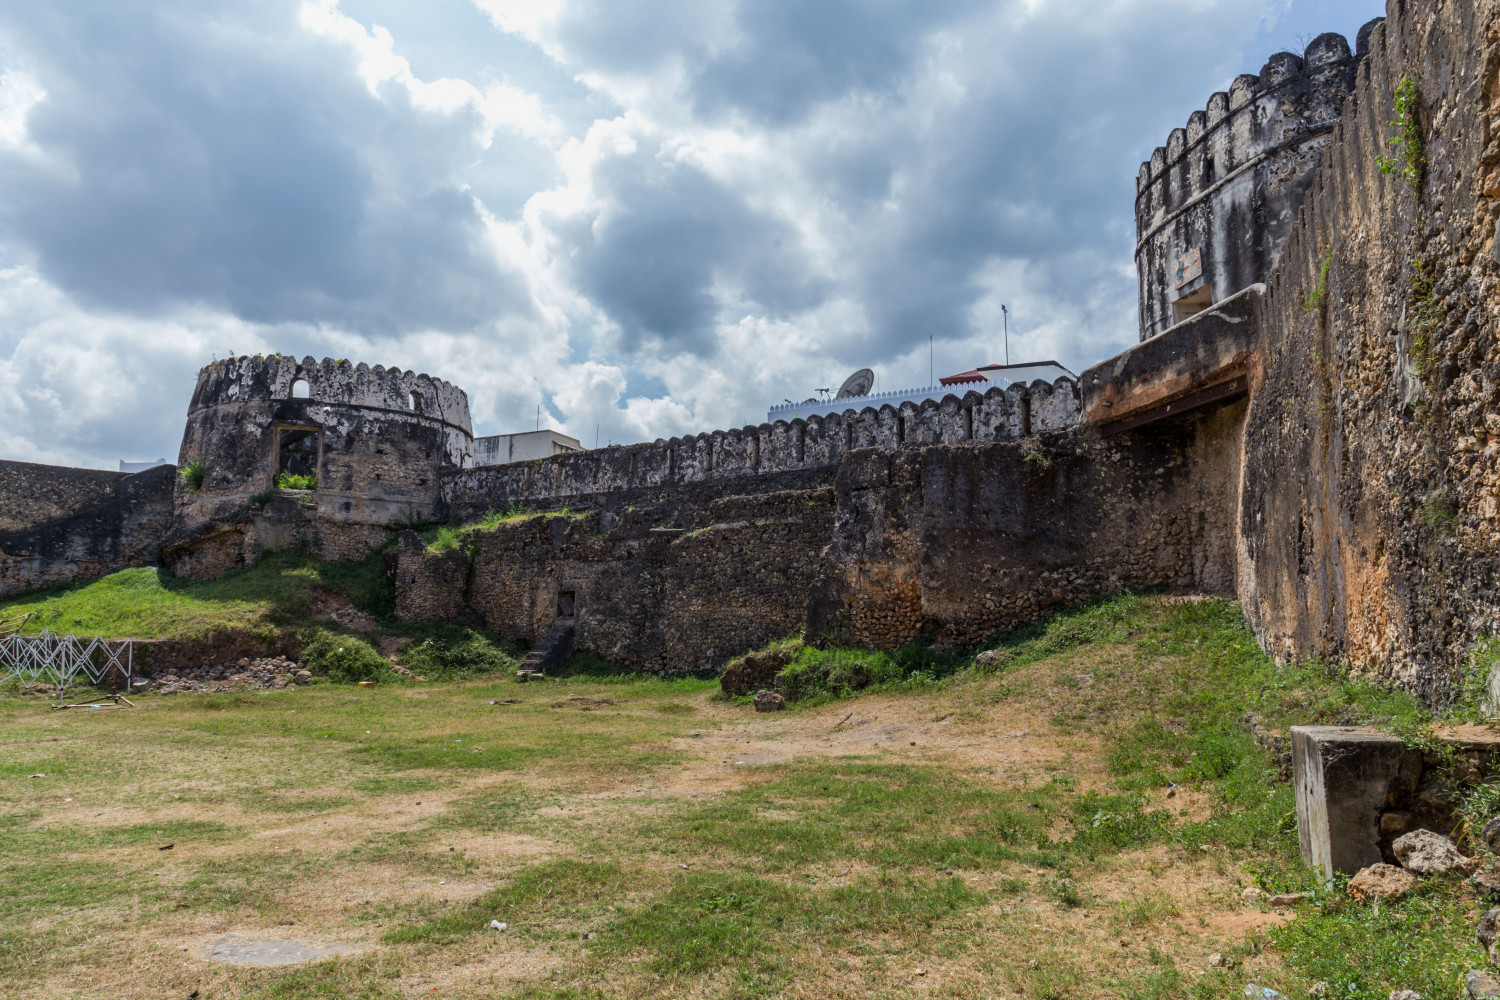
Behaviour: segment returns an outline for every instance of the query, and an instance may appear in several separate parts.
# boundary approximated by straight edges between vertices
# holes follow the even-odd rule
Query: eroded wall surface
[[[867,447],[849,452],[830,470],[803,470],[674,486],[657,503],[621,504],[622,492],[566,499],[565,511],[520,518],[475,535],[472,560],[457,552],[428,553],[412,533],[403,537],[397,572],[398,615],[413,620],[449,619],[472,608],[491,628],[532,641],[558,620],[558,593],[573,594],[578,648],[645,669],[711,668],[774,639],[809,633],[816,639],[894,648],[920,636],[943,646],[965,645],[1048,612],[1131,586],[1231,593],[1235,581],[1234,506],[1238,491],[1238,445],[1245,404],[1240,401],[1105,439],[1088,426],[1005,442]]]
[[[0,463],[0,511],[6,511],[0,523],[0,597],[78,579],[92,579],[124,568],[154,564],[158,560],[161,541],[173,523],[172,493],[175,470],[166,465],[131,475],[18,463]]]
[[[1247,420],[1244,485],[1238,528],[1243,548],[1239,594],[1265,647],[1283,659],[1328,658],[1440,701],[1451,695],[1468,651],[1484,636],[1500,634],[1500,562],[1500,263],[1495,239],[1500,192],[1500,7],[1494,0],[1437,0],[1427,4],[1392,2],[1359,69],[1357,84],[1334,133],[1266,297],[1264,351]],[[1395,91],[1408,78],[1419,96],[1414,109],[1427,152],[1419,181],[1401,176],[1406,162],[1389,141],[1396,133]],[[1394,172],[1382,172],[1380,157],[1393,159]]]

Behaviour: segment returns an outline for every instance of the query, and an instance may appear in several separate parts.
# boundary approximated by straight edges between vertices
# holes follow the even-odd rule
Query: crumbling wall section
[[[1452,696],[1468,652],[1483,636],[1500,634],[1500,416],[1500,244],[1500,5],[1493,0],[1436,0],[1430,3],[1391,2],[1388,19],[1370,34],[1368,53],[1267,291],[1263,367],[1252,379],[1239,529],[1242,547],[1240,596],[1263,645],[1281,660],[1333,659],[1439,702]],[[1416,97],[1408,110],[1425,145],[1425,157],[1408,160],[1391,142],[1401,116],[1395,93],[1408,80]]]
[[[157,562],[161,541],[171,526],[174,469],[164,466],[129,475],[81,470],[5,463],[3,504],[5,524],[20,524],[31,510],[40,516],[18,527],[0,531],[0,597],[74,580],[95,578],[127,567],[147,565]],[[37,496],[35,506],[27,498]]]
[[[428,553],[413,532],[402,535],[397,572],[397,615],[408,620],[445,620],[472,608],[495,631],[533,642],[571,609],[577,647],[639,669],[675,672],[717,668],[731,657],[804,629],[808,594],[815,586],[833,517],[832,490],[821,488],[702,499],[698,528],[655,527],[655,517],[641,511],[538,514],[511,520],[472,536],[472,567],[459,552]]]
[[[1235,584],[1234,506],[1239,485],[1238,442],[1245,408],[1242,402],[1200,411],[1103,440],[1089,427],[975,448],[926,448],[891,454],[869,451],[851,455],[842,463],[836,480],[837,516],[825,559],[825,572],[809,613],[810,631],[821,639],[893,648],[922,635],[945,646],[962,646],[1029,623],[1044,614],[1126,588],[1160,587],[1230,594]]]

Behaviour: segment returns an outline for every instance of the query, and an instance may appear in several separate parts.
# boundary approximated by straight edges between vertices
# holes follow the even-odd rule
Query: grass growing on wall
[[[269,554],[253,567],[229,572],[210,582],[176,578],[162,568],[130,568],[90,582],[62,585],[0,602],[0,616],[29,613],[34,616],[25,629],[30,634],[46,629],[58,632],[133,638],[190,637],[225,628],[242,628],[262,633],[307,622],[319,587],[348,593],[357,608],[380,618],[391,615],[395,597],[378,553],[358,563],[328,563],[294,551]]]
[[[477,535],[507,525],[538,518],[568,517],[574,519],[583,519],[587,514],[563,509],[548,511],[528,511],[520,503],[514,503],[502,510],[491,510],[476,521],[457,525],[450,524],[430,527],[421,532],[429,550],[436,553],[462,548],[466,550],[473,544]]]

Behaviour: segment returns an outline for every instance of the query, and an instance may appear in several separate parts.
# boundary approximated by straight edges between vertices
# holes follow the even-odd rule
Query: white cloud
[[[1217,87],[1264,61],[1270,33],[1353,27],[1379,10],[1375,0],[1107,0],[930,0],[913,4],[776,0],[472,0],[474,7],[408,10],[377,0],[161,0],[146,9],[106,5],[81,22],[44,3],[0,9],[0,456],[95,464],[174,453],[195,371],[214,353],[263,350],[354,358],[426,371],[464,386],[480,433],[530,428],[537,410],[584,441],[652,439],[759,421],[768,406],[873,366],[884,389],[927,382],[929,336],[939,375],[1001,357],[999,304],[1011,306],[1013,360],[1052,356],[1078,369],[1133,341],[1135,321],[1131,202],[1136,164]]]
[[[39,157],[42,153],[28,134],[27,121],[32,110],[46,98],[46,92],[34,77],[26,73],[12,70],[0,74],[0,146]]]

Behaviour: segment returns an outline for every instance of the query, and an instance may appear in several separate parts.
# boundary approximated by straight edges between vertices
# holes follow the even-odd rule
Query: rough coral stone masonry
[[[1258,639],[1277,658],[1336,660],[1440,702],[1452,697],[1471,652],[1500,628],[1500,159],[1500,0],[1396,2],[1355,41],[1321,35],[1300,55],[1283,53],[1209,102],[1143,168],[1138,185],[1142,344],[1072,378],[565,455],[531,463],[475,467],[466,396],[452,384],[407,371],[278,356],[220,361],[200,373],[179,460],[208,466],[202,490],[189,490],[165,471],[124,478],[84,471],[0,465],[0,593],[158,561],[185,575],[209,576],[301,543],[327,558],[360,559],[411,520],[478,522],[488,511],[529,510],[471,535],[457,552],[435,554],[407,535],[393,557],[400,614],[418,620],[476,614],[493,628],[531,641],[563,629],[585,650],[651,670],[711,667],[785,635],[893,647],[918,636],[957,646],[1122,587],[1169,587],[1238,595]],[[317,475],[312,491],[274,490],[281,470]],[[1390,145],[1405,131],[1422,137],[1423,150]]]

